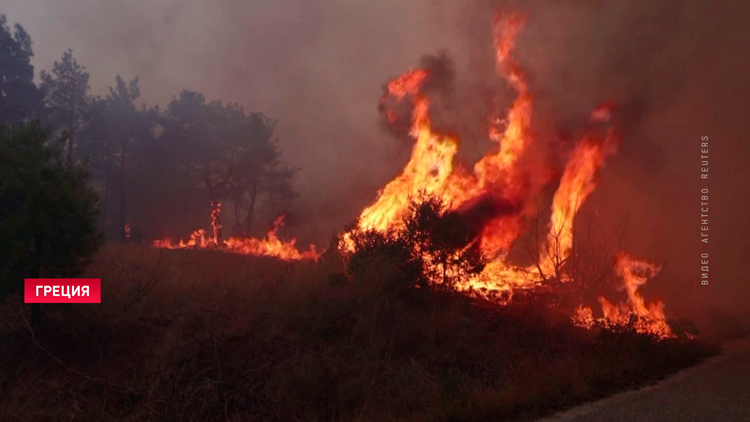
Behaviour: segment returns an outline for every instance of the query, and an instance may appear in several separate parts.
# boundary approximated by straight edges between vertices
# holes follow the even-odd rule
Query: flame
[[[402,173],[381,190],[375,203],[365,209],[360,216],[360,228],[367,229],[385,230],[397,227],[408,208],[410,198],[422,192],[440,197],[457,208],[466,202],[487,193],[500,192],[512,202],[525,200],[524,181],[525,174],[515,165],[531,143],[530,128],[532,101],[519,66],[511,59],[510,54],[523,21],[511,15],[506,16],[498,14],[495,20],[495,27],[498,68],[502,75],[519,90],[519,95],[505,119],[496,118],[488,136],[500,145],[497,152],[486,156],[475,165],[474,174],[454,165],[454,157],[458,150],[459,142],[455,137],[438,133],[432,128],[429,116],[429,100],[420,90],[429,79],[430,69],[411,70],[388,83],[388,94],[381,98],[381,105],[391,96],[398,103],[410,96],[413,105],[412,120],[410,135],[416,140],[410,159]],[[491,255],[507,249],[520,231],[521,219],[517,217],[498,219],[489,223],[482,240],[482,245]],[[391,115],[386,112],[389,121],[393,121]],[[502,123],[506,125],[505,130],[501,130]]]
[[[410,199],[422,193],[439,197],[453,209],[458,209],[482,197],[502,198],[522,211],[493,217],[485,225],[479,239],[480,245],[487,255],[493,258],[481,275],[462,284],[466,290],[510,294],[514,288],[531,287],[537,283],[529,269],[511,267],[505,261],[509,249],[520,235],[525,214],[542,183],[529,182],[533,175],[522,165],[523,158],[534,142],[531,129],[533,97],[528,88],[525,75],[520,65],[515,62],[511,54],[525,19],[513,14],[497,13],[493,21],[493,29],[497,71],[518,92],[517,97],[504,117],[498,112],[491,122],[488,137],[498,145],[497,150],[487,155],[476,163],[472,172],[453,163],[460,143],[457,138],[436,132],[432,127],[429,115],[429,100],[421,89],[430,77],[430,69],[413,69],[388,83],[388,93],[380,100],[383,105],[390,96],[398,103],[410,97],[413,106],[410,135],[416,140],[410,159],[402,173],[380,191],[375,203],[364,209],[359,218],[359,228],[383,231],[399,227],[402,218],[407,211]],[[394,121],[393,116],[386,111],[386,116],[390,122]]]
[[[497,73],[515,89],[517,96],[506,113],[497,113],[492,117],[488,137],[498,148],[480,159],[471,171],[453,162],[460,145],[459,138],[437,132],[432,126],[429,115],[430,100],[422,88],[430,79],[430,69],[413,69],[387,83],[387,93],[379,100],[382,106],[391,98],[396,104],[409,100],[412,106],[410,134],[415,142],[410,159],[403,171],[380,191],[374,203],[363,210],[359,219],[359,228],[386,232],[390,229],[400,228],[411,199],[422,193],[441,198],[453,210],[459,210],[484,197],[501,198],[513,206],[515,211],[497,215],[486,222],[478,239],[483,250],[491,258],[481,275],[459,282],[459,289],[503,301],[511,300],[514,291],[520,289],[535,289],[551,278],[568,281],[565,264],[573,249],[573,230],[575,218],[581,207],[595,189],[607,158],[615,153],[618,140],[611,126],[611,119],[616,105],[611,102],[602,103],[591,112],[589,124],[580,140],[569,155],[552,202],[545,247],[540,250],[537,264],[521,267],[508,264],[508,252],[522,233],[525,217],[535,214],[534,204],[544,184],[550,182],[545,173],[529,168],[527,154],[534,148],[536,140],[532,125],[534,99],[524,70],[512,57],[516,41],[526,20],[524,16],[498,11],[492,22]],[[639,330],[669,336],[660,301],[647,307],[637,290],[647,279],[638,271],[650,268],[649,264],[620,255],[615,271],[624,278],[629,296],[629,305],[625,308],[600,300],[605,311],[605,318],[610,324],[619,323],[633,315],[639,316]],[[591,308],[580,305],[573,318],[580,325],[591,327],[596,323]],[[390,123],[396,123],[396,114],[386,109],[385,116]],[[353,245],[344,234],[345,245]]]
[[[379,191],[376,200],[361,212],[358,221],[359,229],[386,232],[401,228],[412,199],[423,194],[441,199],[451,210],[462,212],[488,200],[504,204],[502,208],[484,219],[476,241],[489,260],[481,274],[459,282],[459,290],[505,302],[511,300],[514,292],[521,289],[536,289],[551,280],[569,281],[565,265],[573,250],[573,229],[576,215],[597,186],[600,173],[609,157],[615,153],[618,141],[610,123],[616,106],[611,101],[600,105],[591,112],[584,134],[567,156],[561,157],[565,165],[552,200],[549,223],[536,262],[524,267],[508,263],[509,252],[522,233],[526,219],[538,213],[535,205],[544,185],[551,182],[552,170],[532,165],[532,153],[543,151],[532,128],[534,99],[525,70],[513,57],[516,41],[526,21],[525,16],[499,11],[492,19],[496,71],[516,92],[516,97],[507,111],[497,109],[491,118],[487,136],[496,146],[470,169],[454,162],[461,142],[457,137],[437,131],[430,120],[430,98],[425,87],[431,79],[431,69],[413,69],[390,81],[380,101],[381,109],[390,125],[398,122],[397,114],[388,108],[391,104],[412,106],[409,136],[415,141],[409,160],[402,172]],[[617,257],[616,273],[623,278],[629,302],[616,305],[600,297],[604,318],[594,318],[592,308],[580,305],[572,317],[577,324],[591,328],[596,325],[614,326],[626,324],[633,320],[637,330],[656,334],[664,338],[672,335],[665,321],[662,302],[646,304],[638,289],[659,271],[659,266],[621,254]],[[156,240],[155,246],[175,248],[192,247],[202,248],[219,247],[228,251],[247,254],[276,256],[285,259],[318,258],[314,245],[306,252],[298,252],[294,239],[287,242],[279,240],[276,233],[284,218],[278,218],[265,240],[250,238],[221,239],[221,203],[212,203],[212,238],[202,230],[195,231],[188,242],[181,241],[175,247],[169,239]],[[349,233],[344,233],[342,242],[351,251],[354,247]]]
[[[272,229],[269,231],[265,240],[261,240],[253,238],[239,238],[231,237],[225,241],[226,249],[232,252],[244,254],[271,256],[287,260],[316,259],[320,256],[312,243],[307,251],[300,252],[296,247],[296,239],[294,238],[288,241],[283,241],[276,236],[276,231],[285,223],[283,214],[274,221]]]
[[[226,239],[221,238],[221,226],[220,209],[221,203],[217,203],[211,211],[213,235],[209,236],[202,228],[192,233],[189,240],[185,241],[181,240],[175,245],[170,238],[158,239],[153,242],[153,246],[161,248],[174,249],[219,249],[229,252],[240,254],[276,257],[285,260],[317,259],[320,255],[316,250],[315,246],[311,244],[307,251],[297,250],[295,237],[288,241],[284,241],[278,238],[276,233],[284,222],[284,216],[277,217],[265,239],[258,239],[250,237],[230,237]]]
[[[432,130],[428,114],[429,100],[418,91],[427,79],[429,70],[413,70],[388,83],[389,93],[399,102],[411,94],[414,108],[412,118],[411,134],[416,140],[411,157],[403,172],[381,190],[375,203],[364,210],[360,217],[360,226],[365,229],[373,229],[384,231],[399,224],[409,205],[410,198],[423,191],[431,195],[440,195],[446,186],[446,181],[453,171],[453,159],[458,149],[458,140],[452,137],[440,135]],[[388,98],[384,96],[382,103]]]
[[[597,323],[605,327],[618,326],[632,326],[638,333],[649,333],[661,338],[675,337],[666,321],[664,310],[664,303],[658,300],[647,304],[638,289],[660,272],[662,266],[634,258],[626,253],[620,253],[617,257],[615,268],[615,273],[624,279],[623,287],[629,297],[627,302],[615,304],[603,297],[598,297],[604,316],[595,321],[591,308],[580,306],[572,320],[579,325],[590,327]]]
[[[614,154],[615,150],[615,139],[611,128],[604,139],[598,139],[590,134],[580,141],[573,153],[567,165],[553,199],[550,227],[547,237],[547,246],[541,261],[541,270],[551,274],[559,273],[558,268],[571,253],[573,246],[573,226],[575,217],[581,206],[596,187],[596,177],[600,169],[604,167],[606,156]]]

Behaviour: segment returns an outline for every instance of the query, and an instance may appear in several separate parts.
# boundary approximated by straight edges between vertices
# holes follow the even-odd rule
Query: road
[[[743,339],[726,343],[722,353],[697,366],[681,372],[655,385],[638,390],[619,394],[606,399],[580,406],[544,419],[537,422],[736,422],[750,422],[750,339]]]

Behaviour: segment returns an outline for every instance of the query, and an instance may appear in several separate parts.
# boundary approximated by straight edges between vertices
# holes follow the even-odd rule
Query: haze
[[[303,240],[322,242],[374,199],[378,189],[401,170],[410,144],[392,138],[378,124],[377,102],[383,82],[418,64],[421,55],[446,49],[457,69],[462,105],[471,111],[476,80],[485,79],[492,64],[490,20],[497,1],[477,1],[461,6],[442,0],[364,2],[343,0],[221,1],[136,0],[125,2],[98,0],[6,0],[0,10],[10,22],[23,24],[34,42],[36,72],[48,68],[70,47],[78,61],[90,70],[92,91],[102,95],[118,74],[128,79],[139,75],[145,104],[166,104],[183,89],[199,91],[209,99],[231,101],[280,119],[279,138],[286,162],[302,168],[295,182],[300,195],[295,207],[300,219],[295,229]],[[519,56],[529,70],[538,100],[537,120],[541,136],[547,136],[585,116],[599,102],[610,99],[620,104],[623,140],[620,154],[610,161],[585,209],[610,224],[623,214],[631,215],[628,251],[664,265],[664,273],[649,286],[646,294],[662,294],[668,311],[686,315],[698,307],[746,308],[747,282],[743,273],[744,258],[750,248],[748,216],[748,102],[748,20],[750,5],[742,2],[677,1],[655,2],[640,0],[631,2],[569,1],[508,2],[527,11],[530,19],[518,46]],[[704,134],[710,137],[710,210],[711,285],[699,286],[699,205],[700,139]],[[466,144],[481,143],[482,139],[466,139]]]

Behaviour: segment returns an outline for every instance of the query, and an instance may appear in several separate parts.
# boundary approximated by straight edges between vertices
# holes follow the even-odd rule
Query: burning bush
[[[430,287],[453,290],[458,282],[480,273],[484,268],[486,261],[476,240],[478,234],[462,214],[449,210],[448,206],[439,198],[421,194],[410,201],[409,210],[398,229],[383,231],[364,229],[356,226],[343,237],[339,247],[347,258],[347,270],[349,277],[355,281],[361,280],[365,272],[377,270],[381,279],[385,281],[387,289],[419,288]]]

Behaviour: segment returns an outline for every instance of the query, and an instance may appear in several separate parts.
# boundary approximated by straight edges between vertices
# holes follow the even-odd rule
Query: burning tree
[[[480,273],[486,264],[485,259],[477,241],[477,233],[472,221],[464,215],[458,212],[450,210],[447,205],[441,199],[422,196],[410,203],[409,211],[404,220],[400,235],[408,240],[415,254],[422,257],[425,263],[424,271],[428,280],[443,288],[453,289],[460,280],[464,280]]]

